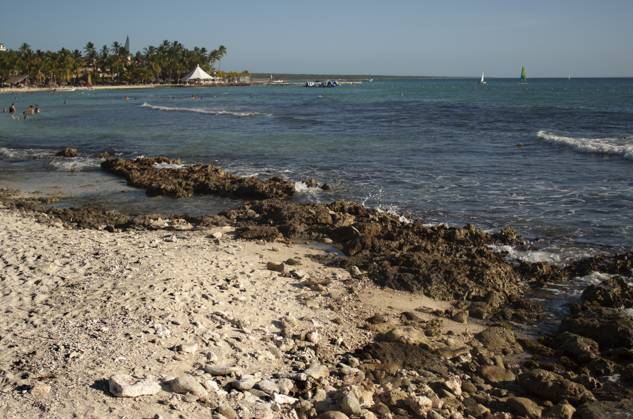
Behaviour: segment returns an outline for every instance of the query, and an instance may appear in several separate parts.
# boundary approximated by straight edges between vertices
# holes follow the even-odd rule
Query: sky
[[[476,76],[484,71],[488,77],[517,77],[523,64],[531,77],[567,76],[570,72],[576,77],[612,77],[633,76],[633,0],[394,0],[390,1],[348,0],[307,2],[300,0],[243,0],[237,1],[191,0],[187,1],[141,0],[78,1],[72,0],[30,0],[25,3],[15,2],[4,5],[0,14],[0,41],[14,49],[25,41],[35,49],[82,48],[88,40],[99,46],[117,41],[123,43],[129,34],[133,51],[168,40],[178,40],[188,47],[201,46],[212,49],[223,43],[229,51],[220,68],[226,70],[247,70],[260,73],[297,73],[435,76]]]

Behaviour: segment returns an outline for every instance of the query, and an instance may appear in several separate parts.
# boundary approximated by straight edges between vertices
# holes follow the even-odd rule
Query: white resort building
[[[5,51],[7,51],[7,49],[5,45],[6,44],[0,43],[0,52]]]

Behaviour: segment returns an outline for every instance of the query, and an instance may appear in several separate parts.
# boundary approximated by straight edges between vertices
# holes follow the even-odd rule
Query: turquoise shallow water
[[[97,162],[89,154],[108,149],[129,157],[140,155],[169,155],[191,162],[213,162],[244,175],[281,175],[299,181],[312,176],[335,186],[330,195],[301,188],[300,199],[328,201],[337,198],[347,198],[422,218],[425,222],[474,223],[488,229],[511,225],[550,248],[597,249],[631,248],[633,244],[633,79],[532,80],[525,86],[514,80],[491,80],[483,88],[473,79],[378,80],[332,89],[307,89],[299,86],[101,91],[0,95],[0,107],[8,107],[13,100],[21,110],[29,104],[38,104],[44,111],[26,122],[0,114],[0,185],[51,191],[55,185],[64,193],[72,192],[74,202],[98,201],[106,205],[123,205],[135,211],[161,210],[196,213],[216,211],[235,202],[208,197],[177,201],[167,198],[150,199],[99,171]],[[84,156],[70,160],[53,158],[51,153],[67,145],[79,148]]]

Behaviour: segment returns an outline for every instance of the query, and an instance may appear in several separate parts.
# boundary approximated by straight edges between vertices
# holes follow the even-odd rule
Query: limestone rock
[[[327,378],[329,375],[329,369],[325,366],[317,363],[313,363],[309,368],[304,371],[306,375],[316,380],[322,379],[323,378]]]
[[[206,372],[214,376],[227,376],[235,374],[238,370],[234,367],[222,365],[206,364],[203,369]]]
[[[345,413],[338,411],[327,411],[318,416],[318,419],[349,419],[349,418]]]
[[[570,404],[566,402],[562,402],[557,404],[546,409],[543,413],[543,418],[548,419],[571,419],[576,411],[576,409]]]
[[[573,404],[579,404],[588,401],[595,401],[594,395],[583,385],[569,380],[553,372],[541,369],[535,369],[524,373],[520,375],[518,381],[520,386],[528,392],[544,399],[556,402],[567,400]]]
[[[190,393],[200,398],[205,398],[208,394],[205,388],[193,377],[189,375],[183,375],[172,380],[166,383],[169,390],[175,393],[184,394]]]
[[[120,397],[137,397],[157,394],[161,389],[159,383],[151,379],[137,380],[128,375],[122,374],[117,374],[110,377],[109,382],[109,391],[113,396]]]
[[[492,326],[477,334],[476,337],[482,344],[485,348],[492,352],[502,354],[508,354],[520,352],[522,351],[522,347],[517,343],[515,335],[511,330],[498,326]]]
[[[516,379],[515,375],[510,371],[502,367],[489,365],[481,367],[481,374],[488,382],[492,383],[496,383],[512,381]]]
[[[511,397],[506,400],[506,405],[509,411],[515,415],[524,417],[532,419],[537,419],[541,417],[542,413],[542,408],[536,403],[530,399],[523,397]]]
[[[252,375],[246,375],[241,378],[232,382],[231,385],[234,388],[241,391],[246,391],[251,389],[259,382],[258,378]]]
[[[345,413],[349,415],[359,415],[361,412],[361,406],[359,401],[353,391],[345,391],[342,395],[339,401],[339,405],[341,410]]]

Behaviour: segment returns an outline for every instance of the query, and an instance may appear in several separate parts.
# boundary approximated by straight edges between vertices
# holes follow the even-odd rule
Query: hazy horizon
[[[277,0],[263,4],[251,1],[222,5],[194,0],[184,9],[164,0],[127,3],[121,0],[87,5],[85,1],[67,0],[53,3],[40,0],[32,0],[27,14],[20,8],[3,10],[0,20],[0,40],[13,50],[26,41],[33,49],[56,50],[62,47],[81,50],[89,40],[99,47],[117,41],[123,43],[129,34],[133,51],[168,40],[178,40],[188,47],[200,46],[212,49],[223,43],[229,50],[221,65],[223,69],[248,70],[254,73],[317,74],[356,74],[421,77],[474,77],[484,71],[488,77],[512,78],[518,76],[521,65],[526,65],[529,78],[566,77],[570,72],[576,77],[633,77],[633,26],[629,23],[633,12],[633,1],[613,0],[598,4],[588,0],[563,0],[554,4],[543,0],[521,3],[491,0],[483,4],[462,0],[452,2],[403,0],[394,6],[375,1],[351,0],[342,4],[329,0],[320,3],[318,7],[308,7],[289,0]]]

